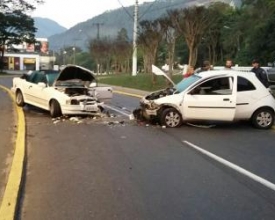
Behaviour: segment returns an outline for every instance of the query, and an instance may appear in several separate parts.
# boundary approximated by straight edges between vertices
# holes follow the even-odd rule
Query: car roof
[[[251,72],[247,72],[234,70],[212,70],[208,71],[204,71],[197,74],[203,78],[206,78],[216,76],[223,76],[221,75],[228,76],[233,76],[235,75],[247,78],[252,78],[250,77],[254,78],[255,76],[255,74]]]

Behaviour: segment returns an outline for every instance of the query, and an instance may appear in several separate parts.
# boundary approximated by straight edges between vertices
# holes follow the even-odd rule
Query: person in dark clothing
[[[257,78],[261,81],[263,85],[267,88],[269,87],[269,84],[266,71],[264,69],[260,67],[260,64],[259,60],[255,59],[252,62],[253,69],[252,67],[251,72],[254,72]]]
[[[201,66],[200,70],[197,71],[197,73],[203,72],[204,71],[208,71],[212,69],[210,62],[208,60],[204,60],[206,61],[203,61],[202,68]]]

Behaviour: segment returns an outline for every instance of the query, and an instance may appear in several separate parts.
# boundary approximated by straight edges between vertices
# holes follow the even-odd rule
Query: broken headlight
[[[152,101],[152,102],[149,103],[149,109],[154,110],[159,108],[159,105]]]
[[[73,105],[79,105],[80,104],[79,100],[75,99],[70,99],[72,100],[68,100],[67,99],[66,104]]]

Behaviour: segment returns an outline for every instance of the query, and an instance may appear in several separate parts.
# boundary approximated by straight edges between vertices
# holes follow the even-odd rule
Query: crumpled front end
[[[95,98],[84,95],[80,96],[78,96],[70,97],[70,98],[66,100],[66,102],[61,104],[62,114],[67,115],[83,115],[99,113],[103,110],[103,104],[105,103],[99,102]]]
[[[143,100],[142,98],[140,102],[140,106],[142,113],[143,117],[147,118],[145,119],[150,119],[157,118],[158,114],[159,109],[160,111],[161,106],[155,103],[154,100],[146,100],[144,97]]]

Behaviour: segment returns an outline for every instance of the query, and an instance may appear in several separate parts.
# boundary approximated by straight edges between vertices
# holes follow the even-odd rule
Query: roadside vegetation
[[[170,78],[174,69],[178,68],[178,64],[187,64],[195,66],[196,68],[201,66],[204,60],[209,60],[212,65],[224,65],[225,59],[231,59],[240,66],[250,66],[252,59],[256,58],[260,59],[262,65],[274,65],[275,57],[275,29],[273,28],[275,19],[275,0],[243,0],[240,8],[221,2],[215,2],[206,6],[199,6],[169,11],[163,16],[155,20],[140,20],[139,24],[138,39],[138,71],[151,76],[152,85],[158,84],[157,79],[152,74],[151,65],[162,66],[168,63]],[[132,42],[126,30],[123,27],[118,33],[116,39],[105,38],[91,39],[88,47],[91,60],[84,65],[98,73],[114,73],[118,76],[131,72],[132,52]]]
[[[99,77],[99,83],[102,84],[106,84],[115,86],[119,86],[147,91],[152,91],[160,89],[162,89],[169,86],[169,84],[165,78],[161,76],[156,77],[156,81],[153,85],[151,78],[149,74],[138,74],[137,76],[133,77],[129,75],[123,75],[115,75],[103,76]],[[173,75],[172,80],[174,81],[173,82],[177,83],[182,80],[182,75]]]

